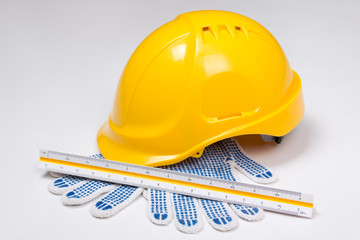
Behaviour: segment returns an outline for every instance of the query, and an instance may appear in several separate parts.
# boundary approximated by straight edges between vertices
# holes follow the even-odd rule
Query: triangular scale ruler
[[[38,166],[43,169],[50,171],[121,184],[161,190],[201,198],[208,199],[260,208],[271,211],[292,215],[310,218],[312,216],[313,204],[313,196],[299,192],[280,189],[213,178],[172,171],[164,169],[137,165],[104,159],[99,159],[71,154],[47,150],[40,150],[40,159]]]

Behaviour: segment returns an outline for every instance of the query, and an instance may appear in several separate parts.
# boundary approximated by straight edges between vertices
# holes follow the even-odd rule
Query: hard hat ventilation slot
[[[220,35],[220,37],[224,38],[228,37],[232,37],[232,34],[230,30],[227,25],[219,25],[218,28]]]
[[[216,39],[216,37],[214,31],[209,27],[211,26],[204,26],[206,27],[202,27],[202,31],[203,41],[211,40],[212,39]]]
[[[235,26],[235,31],[236,37],[239,37],[243,32],[242,33],[242,28],[238,26]]]

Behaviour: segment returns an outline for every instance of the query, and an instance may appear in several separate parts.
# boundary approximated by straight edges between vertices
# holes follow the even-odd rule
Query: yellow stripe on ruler
[[[97,171],[131,177],[150,180],[172,184],[179,185],[201,189],[214,191],[224,193],[237,195],[265,200],[293,205],[310,208],[313,208],[313,203],[309,203],[295,200],[286,199],[278,197],[274,197],[260,194],[252,193],[230,189],[212,186],[199,184],[198,183],[188,182],[160,177],[156,176],[152,176],[138,173],[129,172],[94,166],[83,164],[64,161],[60,160],[51,159],[51,158],[40,157],[40,161],[50,163],[67,166]]]

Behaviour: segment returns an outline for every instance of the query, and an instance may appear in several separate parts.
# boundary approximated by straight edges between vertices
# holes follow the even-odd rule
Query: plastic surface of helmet
[[[197,11],[182,14],[172,21],[160,27],[147,37],[134,52],[127,64],[120,79],[112,111],[108,120],[100,129],[97,137],[98,147],[105,158],[141,165],[154,166],[172,164],[193,156],[201,156],[202,150],[210,144],[229,137],[248,134],[259,134],[275,136],[284,136],[296,127],[304,113],[304,106],[300,79],[297,73],[291,69],[285,54],[274,37],[260,24],[244,16],[234,13],[222,11]]]

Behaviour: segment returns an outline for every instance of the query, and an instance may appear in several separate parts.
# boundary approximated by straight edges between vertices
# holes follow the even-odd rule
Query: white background
[[[360,86],[358,73],[360,66],[360,5],[354,1],[278,1],[258,0],[240,1],[16,1],[0,1],[0,142],[1,150],[0,181],[1,185],[0,216],[0,239],[131,239],[135,238],[172,239],[301,239],[310,238],[333,239],[359,239],[359,180],[360,161],[358,152],[360,135],[359,120]],[[247,153],[256,160],[272,168],[281,179],[272,186],[315,194],[315,213],[313,219],[305,219],[267,212],[265,219],[259,222],[246,222],[239,219],[239,228],[225,234],[214,230],[206,223],[203,231],[195,235],[186,235],[177,231],[173,224],[163,227],[156,226],[149,221],[145,213],[146,202],[142,197],[110,219],[95,219],[89,213],[89,204],[78,207],[66,207],[62,205],[59,197],[51,194],[46,190],[51,177],[43,171],[36,168],[39,148],[49,149],[86,155],[96,151],[95,137],[98,129],[110,113],[118,79],[129,57],[140,42],[155,29],[183,12],[202,9],[214,9],[227,10],[243,14],[261,23],[277,38],[287,55],[292,66],[302,77],[306,108],[305,116],[298,128],[279,145],[262,143],[258,137],[245,137],[240,140]],[[240,175],[242,182],[247,180]]]

